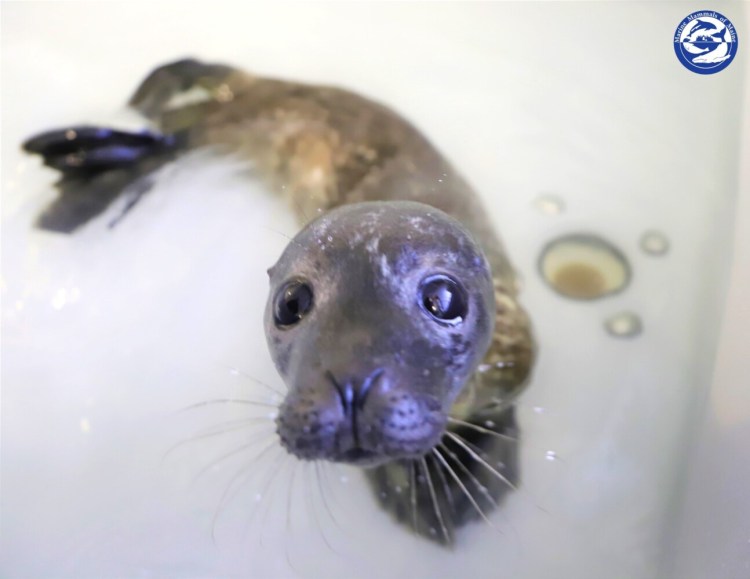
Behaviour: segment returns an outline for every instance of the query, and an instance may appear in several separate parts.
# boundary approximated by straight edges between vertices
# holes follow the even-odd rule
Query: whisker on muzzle
[[[488,469],[493,475],[514,490],[518,490],[518,487],[515,485],[506,477],[491,465],[474,450],[471,446],[473,446],[460,436],[452,432],[446,431],[446,435],[469,454],[473,458]]]
[[[268,417],[249,417],[241,419],[222,423],[186,439],[177,442],[164,452],[161,460],[163,462],[176,451],[190,444],[218,437],[222,435],[254,427],[273,425],[273,421]]]
[[[318,484],[319,493],[325,509],[334,525],[341,530],[342,529],[334,515],[325,493],[324,484],[330,484],[327,477],[325,475],[325,470],[321,468],[320,461],[314,461],[316,476]],[[321,478],[321,470],[323,475]]]
[[[224,509],[238,493],[244,485],[254,473],[252,470],[263,457],[274,448],[281,450],[275,441],[268,444],[245,465],[235,472],[226,487],[220,498],[216,511],[212,520],[211,531],[212,541],[216,544],[216,524]],[[249,444],[234,450],[234,451],[225,455],[213,463],[214,464],[229,457],[240,453],[253,444]],[[268,437],[260,440],[268,440]]]
[[[203,407],[214,405],[229,404],[248,405],[278,410],[278,404],[255,401],[246,399],[222,398],[224,399],[213,399],[192,404],[182,408],[178,412],[182,412]]]
[[[243,371],[236,367],[232,366],[227,367],[231,374],[238,376],[253,382],[259,385],[263,386],[278,396],[283,397],[284,393],[278,389],[263,381]]]
[[[489,519],[485,513],[481,508],[460,478],[450,465],[438,448],[433,448],[431,452],[445,469],[450,476],[456,483],[467,498],[475,510],[488,525],[501,534],[503,534]]]
[[[313,482],[315,482],[320,486],[320,480],[318,477],[317,481],[310,481],[311,476],[310,471],[311,466],[308,462],[304,467],[304,484],[306,507],[309,516],[311,516],[320,534],[323,541],[331,552],[341,555],[341,553],[336,550],[329,541],[326,535],[318,515],[318,510],[315,505],[314,497],[312,491]],[[314,463],[314,467],[317,467],[317,463]]]
[[[469,428],[476,431],[505,440],[513,442],[520,442],[520,438],[502,433],[500,433],[473,423],[454,418],[449,416],[447,419],[448,422]]]
[[[200,470],[194,477],[192,481],[193,484],[201,477],[215,468],[219,464],[227,460],[232,457],[242,453],[260,443],[266,442],[272,438],[274,438],[275,433],[270,433],[267,436],[255,439],[250,442],[235,448],[216,459]],[[276,441],[274,440],[258,455],[253,459],[255,460],[259,459],[265,451],[276,445]]]
[[[429,470],[427,463],[423,456],[420,460],[420,464],[423,474],[426,478],[427,483],[435,514],[440,525],[442,536],[447,543],[450,544],[451,540],[445,521],[443,517],[443,513],[437,498],[437,496]]]
[[[443,452],[447,454],[450,459],[455,463],[462,473],[464,473],[472,482],[477,488],[477,489],[494,508],[498,508],[498,503],[492,496],[487,487],[482,484],[479,480],[459,458],[457,455],[446,446],[441,444],[440,447]]]

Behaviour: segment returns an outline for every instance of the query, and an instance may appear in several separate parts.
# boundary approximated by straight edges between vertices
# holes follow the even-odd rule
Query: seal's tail
[[[109,128],[86,126],[76,126],[42,133],[31,138],[21,145],[26,152],[42,155],[44,164],[61,172],[61,177],[56,184],[60,196],[38,217],[37,226],[50,231],[69,233],[103,212],[121,194],[126,197],[126,204],[121,214],[109,224],[114,225],[141,197],[151,186],[147,176],[178,155],[184,144],[180,135],[165,135],[149,131],[129,132]]]

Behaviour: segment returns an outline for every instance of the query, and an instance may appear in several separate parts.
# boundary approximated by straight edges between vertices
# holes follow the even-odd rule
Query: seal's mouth
[[[337,461],[350,464],[357,466],[375,466],[389,460],[389,458],[383,456],[376,452],[358,447],[354,447],[344,452],[338,457]]]

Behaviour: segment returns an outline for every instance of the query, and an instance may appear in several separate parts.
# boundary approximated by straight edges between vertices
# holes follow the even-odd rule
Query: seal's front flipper
[[[467,523],[483,519],[487,521],[506,495],[516,488],[520,477],[520,452],[514,406],[466,418],[462,425],[452,424],[439,445],[421,459],[396,461],[365,470],[365,474],[382,508],[390,513],[400,523],[410,528],[416,534],[450,548],[455,545],[456,531]]]
[[[111,203],[124,192],[129,196],[123,214],[110,224],[114,225],[135,204],[151,186],[147,176],[177,155],[182,145],[179,136],[161,134],[147,131],[129,132],[100,127],[80,126],[46,132],[33,137],[22,144],[25,151],[42,156],[44,164],[61,172],[62,176],[56,185],[60,195],[47,207],[37,220],[37,227],[51,231],[69,233],[104,212]]]

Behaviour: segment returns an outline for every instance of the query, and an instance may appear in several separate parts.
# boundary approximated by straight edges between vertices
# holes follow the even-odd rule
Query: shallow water
[[[741,68],[733,65],[707,82],[680,66],[670,46],[672,31],[693,5],[677,3],[654,4],[647,13],[638,4],[372,5],[300,5],[205,12],[166,5],[77,5],[3,5],[2,264],[2,574],[6,576],[141,576],[540,577],[657,577],[683,479],[691,423],[710,382],[728,269],[735,197]],[[200,153],[167,170],[140,206],[113,231],[101,219],[70,238],[33,231],[30,221],[53,196],[51,173],[16,149],[25,135],[68,122],[136,121],[117,109],[152,66],[186,54],[233,63],[264,74],[347,86],[390,104],[423,129],[481,192],[524,281],[523,300],[533,318],[541,352],[532,383],[519,403],[523,446],[523,486],[491,517],[496,529],[480,523],[466,528],[454,553],[411,536],[380,512],[357,470],[341,467],[294,466],[272,443],[269,408],[222,404],[179,410],[210,399],[247,398],[271,402],[279,382],[266,349],[261,320],[267,285],[265,273],[296,229],[289,210],[265,191],[238,162]],[[557,295],[538,277],[537,259],[547,240],[578,231],[600,232],[627,256],[634,277],[624,292],[593,302],[577,302]],[[628,340],[608,336],[604,321],[626,310],[640,316],[644,331]],[[254,426],[172,448],[177,443],[246,416],[262,417]],[[642,234],[650,229],[666,235],[670,250],[657,258],[642,251]],[[249,431],[259,445],[201,471],[248,440]],[[225,493],[236,472],[248,463],[253,478]],[[559,211],[542,211],[534,201],[545,195],[561,200]]]

